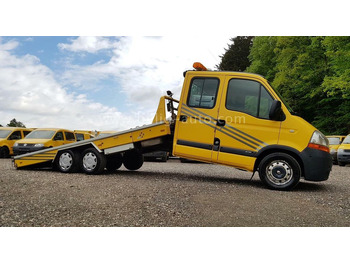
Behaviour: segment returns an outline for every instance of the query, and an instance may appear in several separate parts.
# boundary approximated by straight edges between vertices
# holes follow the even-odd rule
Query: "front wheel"
[[[287,154],[283,153],[273,153],[263,158],[259,165],[259,176],[261,180],[268,188],[278,190],[289,190],[296,186],[300,180],[301,174],[301,169],[299,164],[295,158]]]
[[[82,170],[87,174],[98,174],[102,172],[106,166],[106,159],[104,155],[100,153],[94,148],[88,148],[83,152],[82,157]]]

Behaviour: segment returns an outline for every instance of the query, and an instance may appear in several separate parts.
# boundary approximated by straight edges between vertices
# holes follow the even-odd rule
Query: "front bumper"
[[[14,155],[20,155],[28,153],[33,152],[47,148],[45,147],[36,147],[33,145],[29,145],[29,144],[26,146],[15,146],[13,147],[13,151]]]
[[[329,177],[330,172],[332,168],[332,158],[331,154],[323,151],[307,147],[307,148],[302,151],[300,155],[303,162],[304,170],[304,178],[305,180],[314,181],[323,181],[328,179]]]
[[[346,164],[350,163],[350,152],[338,152],[337,157],[338,162],[341,162]]]

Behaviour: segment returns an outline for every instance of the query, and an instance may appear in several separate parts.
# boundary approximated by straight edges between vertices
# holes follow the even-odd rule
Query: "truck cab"
[[[0,158],[7,158],[12,155],[13,155],[13,146],[15,142],[21,139],[22,139],[34,129],[30,128],[10,127],[0,127]]]
[[[19,140],[15,143],[13,147],[13,151],[15,155],[19,155],[36,151],[48,148],[55,147],[76,142],[76,138],[74,132],[69,130],[64,129],[50,128],[39,128],[29,133],[24,139]]]
[[[332,164],[328,141],[324,135],[309,123],[292,113],[279,95],[262,76],[248,73],[209,71],[204,68],[186,72],[177,115],[173,144],[173,155],[189,159],[226,165],[253,172],[258,171],[261,179],[267,186],[273,189],[288,189],[294,187],[299,181],[300,177],[313,181],[320,181],[328,179]]]

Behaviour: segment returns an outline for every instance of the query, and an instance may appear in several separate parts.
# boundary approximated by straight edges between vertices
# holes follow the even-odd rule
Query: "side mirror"
[[[272,103],[269,113],[269,118],[270,120],[281,121],[285,120],[285,116],[282,109],[281,102],[277,100],[274,100]]]

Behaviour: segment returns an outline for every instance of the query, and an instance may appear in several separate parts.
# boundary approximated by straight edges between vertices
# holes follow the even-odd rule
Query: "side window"
[[[24,137],[30,133],[32,131],[23,131]]]
[[[8,140],[18,140],[22,138],[21,136],[21,132],[19,131],[15,131],[9,136]]]
[[[207,108],[209,109],[214,107],[216,102],[216,100],[219,84],[219,79],[213,78],[194,78],[191,83],[188,99],[188,106],[193,107],[203,108]]]
[[[63,133],[62,132],[58,132],[58,134],[57,132],[53,140],[57,141],[58,140],[64,140],[63,135]]]
[[[84,140],[84,135],[80,133],[76,133],[76,135],[77,141],[81,141]]]
[[[259,116],[260,118],[269,119],[269,113],[273,100],[273,99],[263,86],[261,86],[260,102],[259,111]]]
[[[69,132],[65,132],[66,140],[71,141],[75,141],[75,137],[73,133]]]
[[[263,86],[259,83],[255,81],[250,80],[236,79],[231,79],[229,83],[226,100],[226,108],[233,111],[238,111],[246,113],[256,117],[267,119],[269,118],[269,112],[273,99]]]

